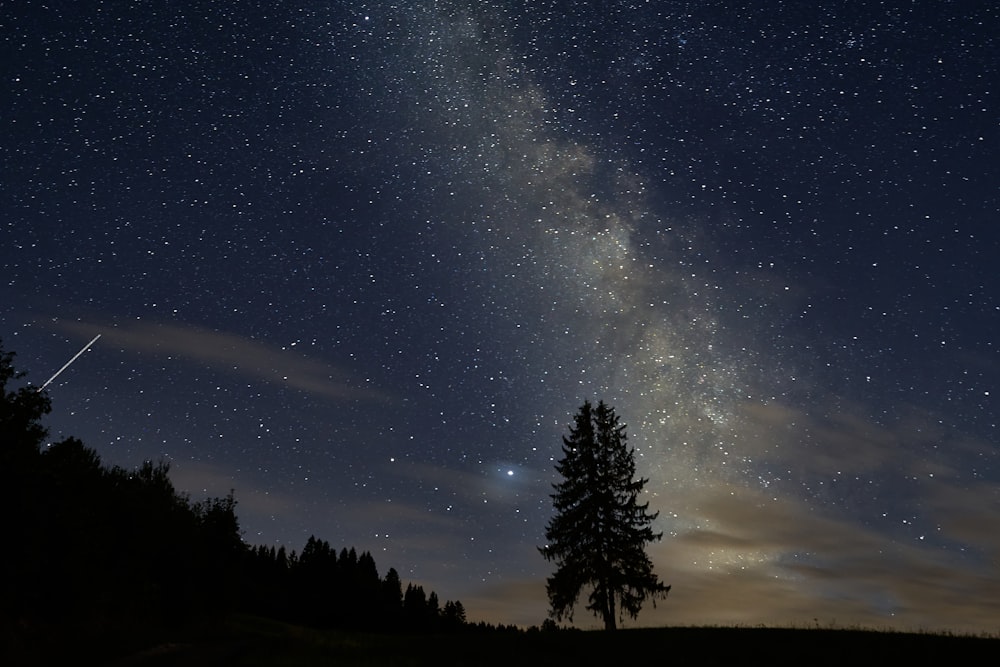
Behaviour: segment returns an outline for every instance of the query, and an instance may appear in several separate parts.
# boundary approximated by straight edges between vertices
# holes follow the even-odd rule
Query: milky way
[[[987,6],[745,3],[739,10],[720,3],[414,3],[279,7],[255,3],[47,8],[27,4],[3,10],[6,50],[3,166],[2,341],[37,385],[94,335],[102,338],[50,386],[52,438],[76,434],[113,464],[168,459],[176,485],[196,497],[235,490],[245,541],[301,547],[309,535],[374,552],[377,563],[464,603],[471,617],[527,624],[542,622],[547,564],[539,557],[562,436],[582,401],[605,399],[626,422],[663,541],[650,548],[658,574],[674,587],[669,601],[640,615],[640,623],[838,623],[995,631],[999,480],[996,431],[997,220],[996,12]]]

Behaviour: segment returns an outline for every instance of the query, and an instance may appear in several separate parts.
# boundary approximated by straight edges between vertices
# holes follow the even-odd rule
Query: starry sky
[[[7,3],[1,8],[0,339],[39,386],[96,335],[101,338],[50,385],[50,439],[77,435],[110,463],[134,468],[145,459],[169,461],[176,486],[196,499],[235,491],[245,541],[301,548],[310,535],[372,552],[379,567],[464,604],[471,619],[532,625],[546,618],[544,580],[553,567],[540,557],[562,437],[583,400],[606,400],[625,422],[662,540],[647,550],[672,595],[628,624],[822,624],[996,632],[1000,626],[1000,433],[998,425],[1000,305],[999,10],[987,1],[682,2],[678,1],[139,2]],[[577,624],[597,625],[581,606]]]

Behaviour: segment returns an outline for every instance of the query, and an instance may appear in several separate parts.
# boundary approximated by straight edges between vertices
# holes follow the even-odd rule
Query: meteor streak
[[[76,360],[80,356],[92,346],[102,335],[98,334],[75,355],[61,368],[42,385],[36,390],[40,392],[43,390],[52,382]]]

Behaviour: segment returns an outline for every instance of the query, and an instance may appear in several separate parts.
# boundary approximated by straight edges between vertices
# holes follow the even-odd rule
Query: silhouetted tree
[[[428,596],[424,614],[424,621],[425,629],[432,631],[436,631],[440,629],[441,621],[441,611],[439,597],[432,589]]]
[[[318,627],[330,627],[333,623],[334,609],[330,602],[336,598],[338,578],[337,552],[326,541],[310,536],[299,557],[298,567],[293,571],[293,583],[295,603],[298,609],[295,620]]]
[[[460,601],[447,601],[443,608],[441,616],[444,629],[449,630],[458,629],[466,624],[466,613],[464,607]]]
[[[236,502],[233,490],[224,498],[214,498],[192,505],[191,510],[197,520],[190,550],[196,555],[195,580],[203,590],[210,590],[215,594],[209,599],[213,607],[220,610],[233,608],[240,583],[238,567],[243,560],[245,546],[241,537],[238,519],[235,512]]]
[[[4,351],[0,346],[0,501],[4,530],[4,547],[0,549],[0,571],[6,573],[4,591],[0,596],[0,617],[23,618],[42,611],[45,605],[40,601],[57,592],[58,585],[46,588],[39,585],[53,559],[61,558],[67,547],[58,527],[44,520],[46,509],[62,506],[47,490],[52,476],[45,474],[39,448],[47,433],[40,419],[51,411],[51,405],[47,395],[31,385],[13,386],[27,374],[14,368],[15,353]]]
[[[20,464],[39,453],[39,446],[47,434],[47,429],[41,424],[41,418],[51,411],[51,404],[47,394],[30,385],[22,386],[16,389],[8,388],[8,384],[26,377],[26,373],[15,370],[13,362],[16,355],[12,352],[5,352],[0,341],[0,466],[7,467]]]
[[[554,485],[555,492],[552,496],[556,513],[546,528],[547,545],[539,549],[545,559],[557,563],[557,571],[546,581],[552,616],[559,620],[572,617],[573,608],[583,587],[591,588],[587,608],[603,620],[607,630],[615,630],[617,617],[626,613],[635,618],[646,598],[665,597],[670,588],[657,579],[644,546],[663,537],[652,530],[651,525],[658,513],[648,513],[648,503],[638,504],[638,497],[648,480],[635,477],[634,450],[627,447],[625,429],[613,409],[600,402],[595,409],[587,400],[577,414],[569,435],[563,438],[563,458],[555,465],[564,480]]]
[[[437,616],[440,612],[440,603],[436,592],[432,591],[431,592],[428,597],[426,606],[428,614],[432,616]]]
[[[365,550],[358,557],[353,581],[349,588],[349,594],[355,602],[355,608],[347,617],[348,625],[357,628],[369,628],[377,626],[379,620],[381,583],[374,558]]]
[[[400,627],[401,621],[403,598],[403,591],[400,578],[394,567],[389,569],[380,585],[379,598],[380,619],[382,629],[389,630],[395,630]]]
[[[408,619],[414,624],[418,623],[425,613],[427,601],[425,592],[422,586],[416,585],[409,583],[403,596],[403,609]]]

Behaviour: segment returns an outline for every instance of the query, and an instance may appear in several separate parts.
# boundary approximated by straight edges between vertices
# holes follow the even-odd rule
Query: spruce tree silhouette
[[[595,409],[587,400],[577,413],[569,437],[563,437],[563,458],[555,465],[564,480],[554,485],[555,492],[552,496],[556,514],[545,529],[548,544],[538,549],[547,560],[557,562],[557,571],[546,581],[552,616],[559,620],[566,617],[572,620],[572,611],[582,589],[590,587],[587,609],[604,620],[605,630],[615,630],[619,616],[627,613],[634,619],[647,598],[665,597],[670,588],[662,583],[653,572],[652,564],[645,552],[645,544],[661,539],[662,535],[653,532],[651,525],[659,513],[648,513],[648,503],[639,504],[638,497],[648,480],[635,477],[634,450],[627,448],[625,429],[615,412],[601,401]]]
[[[43,606],[37,598],[58,592],[55,587],[40,586],[51,559],[61,555],[50,550],[57,547],[64,552],[65,546],[55,534],[55,527],[43,520],[45,510],[58,504],[45,487],[51,476],[44,474],[40,446],[48,433],[41,420],[52,408],[47,394],[30,385],[13,386],[27,374],[17,371],[14,365],[15,353],[4,351],[0,341],[0,505],[4,512],[5,547],[0,550],[0,570],[9,574],[4,592],[0,597],[0,617],[22,619],[40,613]],[[34,547],[49,547],[45,552]]]
[[[403,590],[401,580],[396,569],[390,567],[380,585],[379,602],[381,625],[380,629],[391,631],[399,629],[402,623]]]
[[[51,411],[51,404],[47,393],[29,385],[22,386],[16,389],[7,386],[15,381],[23,379],[28,374],[15,370],[14,363],[15,353],[4,351],[0,340],[0,465],[7,467],[30,462],[39,452],[39,447],[49,431],[41,423],[42,417]]]

